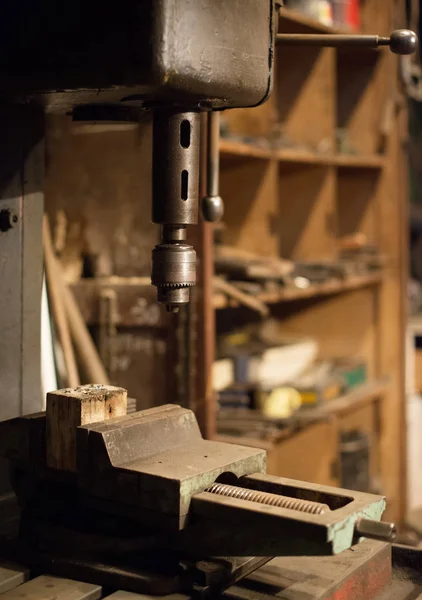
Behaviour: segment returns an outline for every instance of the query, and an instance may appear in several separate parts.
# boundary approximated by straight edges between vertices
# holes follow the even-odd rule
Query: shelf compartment
[[[275,161],[255,160],[249,162],[247,166],[241,163],[231,165],[231,168],[222,169],[220,173],[220,192],[225,204],[224,225],[224,243],[263,256],[278,256],[279,247],[279,236],[277,228],[278,218],[278,211],[276,189],[278,174],[278,166]]]
[[[337,178],[337,214],[338,236],[341,237],[361,232],[365,234],[369,243],[378,243],[381,238],[380,225],[380,216],[379,203],[381,199],[380,187],[381,181],[378,170],[366,170],[357,177],[354,171],[347,169],[340,169]]]
[[[315,165],[304,173],[297,169],[284,170],[279,172],[279,230],[280,248],[279,255],[290,260],[308,261],[323,260],[334,260],[337,254],[336,195],[336,173],[334,168],[326,165]]]

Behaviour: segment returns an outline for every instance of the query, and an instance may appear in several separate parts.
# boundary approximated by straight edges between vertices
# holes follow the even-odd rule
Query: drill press
[[[391,540],[395,527],[379,523],[386,499],[266,476],[264,452],[202,440],[193,413],[172,405],[126,417],[123,404],[112,404],[117,395],[122,403],[123,391],[96,386],[56,392],[49,400],[47,413],[2,424],[0,434],[0,451],[12,462],[16,492],[25,509],[21,530],[24,543],[36,543],[27,560],[69,573],[75,567],[81,577],[97,578],[99,567],[84,557],[76,566],[63,539],[85,551],[99,530],[107,535],[107,557],[114,552],[113,541],[116,526],[128,536],[118,543],[142,552],[143,565],[149,565],[149,555],[181,558],[228,554],[263,558],[277,554],[337,554],[364,536]],[[409,53],[415,49],[416,37],[410,32],[395,33],[390,39],[373,36],[320,36],[276,35],[278,3],[274,0],[132,0],[119,11],[113,1],[86,0],[58,6],[56,0],[25,0],[4,9],[3,22],[8,24],[0,41],[2,73],[0,95],[5,105],[40,106],[47,112],[71,113],[74,119],[128,119],[140,110],[153,110],[153,221],[162,226],[162,240],[153,251],[152,283],[157,286],[159,300],[172,312],[189,301],[189,288],[195,284],[195,251],[186,241],[186,226],[197,223],[201,111],[208,113],[210,168],[205,215],[212,220],[221,213],[216,164],[218,133],[212,111],[257,105],[266,100],[271,91],[274,44],[349,45],[373,48],[389,44],[394,52]],[[137,571],[124,588],[142,592],[147,585]],[[95,551],[104,556],[104,538],[96,539]],[[55,410],[60,404],[64,409],[61,418]],[[53,554],[63,550],[59,561]],[[100,569],[103,580],[108,575]]]

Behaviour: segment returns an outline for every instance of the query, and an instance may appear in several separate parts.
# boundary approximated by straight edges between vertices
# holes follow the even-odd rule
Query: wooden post
[[[81,387],[63,389],[47,394],[46,432],[47,446],[47,465],[51,468],[77,472],[76,430],[78,426],[84,425],[126,415],[127,405],[127,393],[126,389],[105,385],[86,385]]]
[[[216,426],[216,400],[212,385],[212,369],[215,357],[215,315],[212,302],[214,269],[213,258],[213,227],[211,223],[205,222],[201,215],[196,232],[195,245],[198,257],[197,275],[198,279],[198,300],[197,311],[198,315],[197,348],[197,372],[195,412],[202,432],[205,438],[211,439],[215,436]],[[201,147],[202,152],[201,163],[200,197],[204,196],[206,192],[206,129],[203,115],[203,123]]]

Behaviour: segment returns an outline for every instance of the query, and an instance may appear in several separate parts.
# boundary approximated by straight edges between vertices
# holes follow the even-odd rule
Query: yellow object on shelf
[[[261,391],[258,395],[258,399],[261,412],[267,417],[277,419],[287,419],[301,407],[301,396],[298,391],[291,387],[279,387],[281,388],[276,388],[270,392]]]

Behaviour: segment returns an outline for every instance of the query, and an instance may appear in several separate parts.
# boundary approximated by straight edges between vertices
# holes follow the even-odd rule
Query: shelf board
[[[337,166],[341,168],[378,169],[383,167],[385,163],[385,157],[381,155],[359,155],[337,154],[320,154],[302,150],[297,150],[289,148],[278,150],[274,150],[247,143],[222,139],[220,142],[220,153],[222,161],[235,160],[238,158],[266,159],[267,160],[272,159],[277,160],[281,163],[288,163],[302,165],[314,165]]]
[[[287,8],[279,8],[279,30],[283,30],[283,24],[286,24],[290,27],[295,25],[307,29],[311,32],[332,34],[339,33],[350,33],[350,31],[345,28],[336,28],[332,26],[328,26],[298,11]]]
[[[283,149],[275,151],[275,157],[282,163],[291,163],[315,165],[325,165],[330,166],[333,162],[333,157],[329,154],[321,154],[310,152],[291,149]]]
[[[265,304],[275,304],[297,300],[327,296],[338,294],[378,284],[382,281],[383,273],[379,270],[378,272],[370,274],[352,276],[344,280],[332,280],[319,284],[313,284],[309,287],[305,289],[283,287],[276,291],[266,292],[262,292],[255,297]],[[229,298],[220,292],[213,295],[213,305],[216,310],[231,307],[239,307],[239,302]]]
[[[358,155],[338,154],[333,157],[333,163],[335,166],[347,168],[372,169],[380,169],[384,167],[386,162],[385,156],[381,155]]]
[[[225,410],[219,418],[220,432],[217,437],[220,441],[229,441],[233,443],[243,443],[242,431],[246,432],[247,437],[254,441],[253,427],[256,422],[258,436],[262,436],[266,423],[269,427],[268,436],[260,437],[261,443],[269,442],[276,443],[284,439],[291,437],[297,432],[311,425],[341,417],[354,412],[378,399],[382,399],[389,389],[389,379],[380,379],[370,381],[357,387],[349,392],[335,399],[328,401],[320,406],[300,410],[291,417],[289,423],[285,419],[279,420],[266,417],[256,410],[240,409]],[[239,432],[239,436],[232,434],[225,434],[224,431]],[[281,427],[276,432],[272,427]]]
[[[257,145],[224,139],[220,139],[220,155],[222,159],[228,158],[239,157],[249,158],[268,159],[273,158],[274,154],[271,149],[262,148]]]

